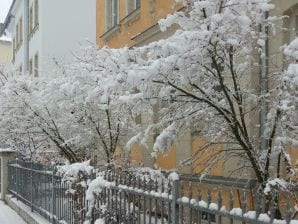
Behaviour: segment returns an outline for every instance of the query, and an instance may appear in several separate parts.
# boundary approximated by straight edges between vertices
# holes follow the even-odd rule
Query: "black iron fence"
[[[15,160],[9,163],[8,171],[9,173],[9,192],[21,201],[30,207],[32,211],[35,211],[51,222],[56,223],[63,221],[67,223],[75,223],[75,212],[73,195],[67,192],[68,188],[66,183],[63,182],[60,176],[55,175],[55,167],[47,166]]]
[[[256,182],[249,180],[242,180],[230,178],[217,178],[213,177],[202,179],[183,175],[179,180],[170,181],[166,178],[153,178],[146,176],[136,175],[122,170],[106,171],[101,177],[100,186],[94,193],[89,186],[89,197],[93,195],[93,200],[86,202],[86,189],[82,187],[72,191],[67,184],[63,182],[61,177],[55,174],[55,168],[42,165],[19,161],[10,161],[9,166],[9,192],[19,200],[30,206],[32,211],[37,212],[53,223],[81,224],[87,219],[93,223],[101,217],[108,224],[118,223],[129,224],[182,224],[187,223],[191,224],[214,223],[220,224],[225,223],[233,224],[235,222],[264,224],[269,223],[289,224],[294,217],[295,213],[289,202],[286,202],[286,208],[282,213],[283,221],[275,220],[277,208],[276,204],[271,204],[268,212],[268,206],[264,197],[252,191]],[[223,186],[236,189],[231,191],[224,192],[222,187],[217,189],[204,187],[206,183]]]

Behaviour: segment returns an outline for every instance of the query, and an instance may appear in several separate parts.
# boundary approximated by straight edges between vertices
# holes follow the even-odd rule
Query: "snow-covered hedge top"
[[[63,177],[63,180],[68,181],[74,182],[79,181],[80,175],[80,174],[84,175],[89,176],[91,175],[93,170],[94,170],[93,166],[90,165],[90,160],[80,163],[69,164],[61,166],[58,167],[58,169],[57,173]]]

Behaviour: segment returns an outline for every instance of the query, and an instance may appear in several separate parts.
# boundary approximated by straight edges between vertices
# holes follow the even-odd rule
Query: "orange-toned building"
[[[100,46],[107,45],[114,48],[129,46],[136,46],[143,45],[158,39],[167,37],[171,32],[162,33],[159,29],[157,22],[161,19],[174,12],[183,8],[181,5],[177,5],[174,0],[97,0],[97,43]]]
[[[183,5],[177,4],[175,0],[97,0],[97,23],[96,32],[97,34],[96,41],[99,46],[103,46],[107,45],[112,48],[118,48],[126,46],[130,47],[135,46],[141,46],[160,39],[168,37],[175,32],[176,27],[174,26],[170,28],[165,32],[161,32],[159,28],[158,21],[163,18],[172,13],[184,9]],[[141,149],[137,144],[132,148],[130,153],[132,161],[150,166],[154,166],[159,168],[168,169],[179,168],[180,171],[189,173],[195,171],[200,172],[205,164],[201,162],[206,160],[206,156],[201,158],[202,161],[197,161],[191,167],[179,166],[180,161],[192,155],[197,147],[203,144],[203,140],[193,133],[189,131],[185,131],[178,140],[176,145],[173,146],[169,153],[161,155],[158,155],[156,159],[152,159],[151,152],[147,149]],[[211,173],[218,175],[223,175],[222,169],[215,168]],[[143,124],[149,121],[142,121]],[[184,150],[175,150],[180,148]]]
[[[176,11],[185,10],[182,5],[176,4],[176,0],[97,0],[97,6],[96,41],[99,46],[103,46],[107,45],[112,48],[118,48],[126,46],[130,47],[135,46],[141,46],[160,39],[166,38],[175,32],[176,26],[172,27],[165,32],[161,32],[158,25],[159,20]],[[199,156],[199,159],[193,162],[190,167],[179,166],[181,160],[188,158],[195,154],[197,149],[205,143],[204,139],[200,138],[198,132],[190,130],[186,130],[179,137],[177,141],[168,154],[158,155],[156,159],[152,159],[150,150],[141,149],[137,144],[131,150],[131,158],[139,163],[143,163],[147,166],[154,166],[167,169],[178,168],[183,172],[192,173],[201,173],[204,167],[208,166],[210,159],[218,150],[208,150]],[[281,46],[290,40],[292,40],[295,35],[293,30],[298,29],[297,21],[298,8],[297,0],[288,0],[282,3],[278,0],[273,0],[272,3],[276,5],[271,15],[286,15],[290,17],[285,24],[289,29],[276,35],[274,39],[269,41],[269,54],[276,55],[277,64],[282,68],[282,54],[276,53],[279,49],[275,46]],[[222,159],[214,165],[210,173],[212,175],[225,176],[230,174],[239,167],[239,159],[231,160],[228,162],[223,162],[226,155],[222,155]],[[252,82],[258,83],[254,80],[259,74],[252,74]],[[148,118],[144,118],[141,123],[149,123]],[[297,152],[292,158],[297,158]],[[258,131],[251,128],[251,132]],[[251,177],[248,171],[247,178]],[[256,122],[258,118],[256,115]],[[235,173],[236,176],[240,174]]]

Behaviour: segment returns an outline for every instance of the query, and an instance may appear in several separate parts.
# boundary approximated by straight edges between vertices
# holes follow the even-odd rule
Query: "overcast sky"
[[[0,0],[0,23],[3,23],[9,10],[12,0]]]

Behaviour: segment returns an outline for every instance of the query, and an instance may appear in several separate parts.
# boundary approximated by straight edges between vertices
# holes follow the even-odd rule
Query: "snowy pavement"
[[[26,222],[19,216],[18,216],[16,212],[8,206],[4,204],[4,202],[0,200],[0,223],[3,224],[26,224]]]

